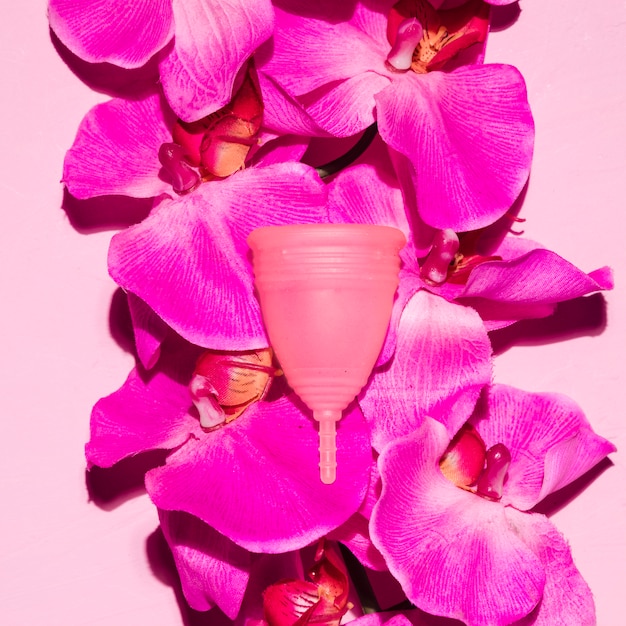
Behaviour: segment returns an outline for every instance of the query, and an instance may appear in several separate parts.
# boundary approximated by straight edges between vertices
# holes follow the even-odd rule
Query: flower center
[[[173,189],[177,194],[184,194],[194,190],[201,182],[225,178],[243,168],[250,149],[257,143],[263,116],[263,104],[259,84],[253,68],[250,64],[240,77],[240,82],[230,102],[224,107],[200,120],[193,122],[176,121],[172,131],[173,143],[163,144],[159,151],[159,159],[171,181]]]
[[[243,352],[229,352],[207,351],[198,359],[189,387],[192,400],[200,416],[200,423],[203,428],[212,429],[232,421],[242,414],[250,405],[265,398],[275,376],[282,375],[282,371],[272,366],[273,354],[271,347],[259,350]]]
[[[481,0],[471,0],[456,8],[440,11],[436,11],[427,0],[401,0],[392,7],[388,18],[387,35],[392,48],[386,60],[387,69],[403,72],[411,69],[418,74],[441,68],[461,51],[474,44],[485,40],[489,24],[489,6]]]
[[[349,580],[345,566],[338,551],[332,544],[322,537],[318,544],[313,565],[307,572],[307,576],[312,582],[295,579],[284,579],[267,587],[263,593],[263,609],[265,622],[270,626],[283,626],[287,624],[316,624],[320,626],[338,626],[343,617],[354,605],[348,601],[349,587]]]
[[[430,285],[439,285],[445,282],[456,284],[465,284],[472,270],[477,266],[487,261],[502,260],[502,257],[495,255],[485,255],[478,253],[477,249],[479,240],[482,235],[481,230],[462,233],[458,236],[452,229],[445,229],[438,232],[434,237],[432,247],[421,266],[420,271],[421,278]]]
[[[485,445],[477,430],[467,422],[460,430],[451,442],[439,463],[441,471],[445,477],[458,487],[472,492],[479,496],[492,501],[498,501],[502,498],[503,488],[511,461],[511,454],[504,444],[498,443],[487,450]]]

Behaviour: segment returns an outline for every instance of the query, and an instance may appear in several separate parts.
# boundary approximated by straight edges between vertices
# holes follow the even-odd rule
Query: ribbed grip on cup
[[[342,415],[341,411],[324,410],[324,411],[314,411],[314,417],[319,423],[319,448],[320,460],[319,464],[320,472],[320,480],[325,484],[331,484],[335,482],[336,478],[337,465],[336,458],[336,422],[340,420]]]

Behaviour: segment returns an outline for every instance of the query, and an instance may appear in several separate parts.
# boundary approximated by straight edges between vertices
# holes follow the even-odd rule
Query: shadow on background
[[[78,199],[71,195],[65,187],[63,197],[62,206],[73,228],[81,234],[88,234],[105,231],[122,229],[138,223],[147,217],[154,203],[154,198],[133,198],[125,196],[116,196],[108,195],[85,199]]]
[[[110,468],[102,468],[95,466],[85,472],[85,479],[89,500],[105,511],[113,510],[129,500],[145,493],[144,480],[145,473],[153,468],[164,464],[168,451],[160,450],[152,450],[121,460]]]
[[[584,336],[597,336],[606,328],[606,302],[603,295],[599,293],[559,303],[551,316],[539,319],[523,320],[503,329],[493,331],[489,333],[495,355],[500,354],[517,345],[535,345],[550,344]]]
[[[519,19],[521,11],[518,1],[510,4],[501,6],[491,6],[491,19],[490,30],[495,32],[507,29],[513,25]]]
[[[607,456],[576,480],[557,491],[549,495],[532,509],[533,512],[544,514],[549,517],[558,512],[576,497],[582,493],[598,478],[608,469],[614,465],[612,461]]]
[[[90,63],[73,54],[59,39],[50,28],[50,38],[53,46],[58,54],[69,68],[86,86],[95,91],[114,97],[123,97],[130,100],[139,99],[157,89],[159,80],[158,61],[158,54],[153,57],[142,67],[135,69],[124,69],[109,63]]]
[[[178,604],[184,626],[232,626],[232,622],[217,608],[205,612],[195,611],[189,607],[184,597],[173,557],[166,540],[160,528],[158,528],[146,538],[146,552],[150,568],[155,578],[167,586],[172,588]]]

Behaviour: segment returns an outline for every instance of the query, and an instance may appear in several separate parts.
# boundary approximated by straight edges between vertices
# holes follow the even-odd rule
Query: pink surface
[[[83,450],[92,403],[120,386],[133,362],[116,320],[120,300],[106,271],[106,251],[112,231],[87,234],[74,229],[62,209],[63,195],[60,180],[63,156],[86,109],[107,97],[91,90],[67,68],[50,41],[44,0],[0,4],[0,44],[3,54],[0,188],[4,195],[4,216],[0,234],[3,332],[1,390],[3,447],[0,464],[3,505],[0,527],[0,623],[10,625],[161,625],[210,623],[183,609],[153,508],[141,488],[138,469],[127,465],[116,490],[96,472],[86,481]],[[567,492],[577,497],[561,508],[564,498],[551,501],[552,520],[570,541],[576,563],[595,593],[599,626],[621,626],[624,622],[624,586],[626,582],[626,466],[626,420],[624,416],[626,305],[623,189],[626,175],[626,7],[622,0],[606,0],[600,5],[578,1],[541,2],[525,0],[517,23],[490,36],[487,59],[515,64],[525,76],[537,125],[537,143],[531,179],[522,210],[526,235],[550,247],[587,271],[608,263],[615,268],[616,291],[562,305],[553,319],[522,324],[520,330],[499,333],[496,380],[531,390],[563,391],[579,402],[597,431],[615,443],[620,451]],[[512,14],[517,4],[498,15]]]

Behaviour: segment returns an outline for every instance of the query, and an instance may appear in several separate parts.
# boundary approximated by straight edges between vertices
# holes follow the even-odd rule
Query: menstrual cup
[[[248,242],[252,250],[255,281],[265,326],[271,343],[289,384],[312,411],[319,424],[320,446],[320,478],[326,484],[334,483],[336,475],[336,422],[341,419],[342,412],[365,385],[382,347],[389,323],[400,265],[398,253],[405,243],[404,233],[392,227],[355,224],[309,224],[258,228],[249,235]]]

